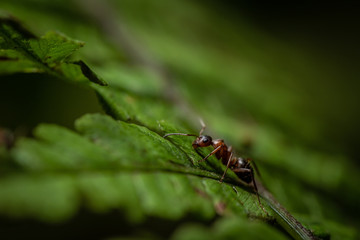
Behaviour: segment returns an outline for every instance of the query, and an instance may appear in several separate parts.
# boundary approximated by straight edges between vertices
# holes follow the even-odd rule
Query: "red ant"
[[[251,159],[245,159],[241,157],[235,157],[232,151],[232,146],[227,146],[222,139],[218,139],[214,140],[210,136],[206,135],[202,135],[206,127],[203,121],[200,120],[202,127],[198,135],[193,134],[177,133],[169,133],[163,136],[165,138],[169,136],[174,135],[193,136],[198,137],[193,141],[192,145],[194,149],[201,147],[206,147],[211,146],[215,149],[200,161],[204,161],[214,154],[217,159],[221,160],[224,165],[226,165],[226,169],[221,177],[220,182],[223,182],[225,176],[228,169],[229,168],[242,180],[248,184],[252,182],[260,205],[263,210],[267,214],[261,203],[259,196],[257,187],[254,176],[254,171],[251,165]]]

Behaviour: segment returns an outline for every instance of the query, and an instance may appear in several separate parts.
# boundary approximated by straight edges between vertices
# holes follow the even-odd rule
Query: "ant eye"
[[[204,135],[202,136],[200,136],[198,141],[199,141],[200,144],[202,144],[202,146],[209,146],[210,143],[211,145],[212,138],[210,136]]]
[[[202,136],[202,139],[201,139],[203,143],[207,143],[212,141],[211,137],[209,136]]]

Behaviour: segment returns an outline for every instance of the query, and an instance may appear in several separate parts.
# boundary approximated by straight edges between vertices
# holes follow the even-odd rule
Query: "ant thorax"
[[[212,141],[212,146],[215,148],[219,146],[224,144],[224,141],[221,139],[216,139]]]
[[[243,168],[247,167],[248,163],[248,161],[247,161],[241,157],[237,157],[236,167],[239,168]]]

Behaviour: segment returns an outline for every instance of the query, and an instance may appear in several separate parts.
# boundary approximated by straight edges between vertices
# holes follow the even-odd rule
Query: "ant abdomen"
[[[248,184],[250,184],[253,180],[253,174],[250,172],[244,172],[242,173],[236,173],[236,174],[240,179]]]

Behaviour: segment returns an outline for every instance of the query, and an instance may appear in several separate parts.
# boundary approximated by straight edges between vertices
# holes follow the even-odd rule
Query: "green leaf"
[[[62,34],[54,32],[50,32],[39,39],[28,31],[24,29],[20,23],[12,18],[7,18],[1,17],[0,22],[0,74],[7,74],[19,72],[23,72],[27,73],[31,72],[52,74],[57,77],[71,81],[87,83],[89,81],[102,85],[107,84],[102,80],[93,72],[89,68],[83,61],[72,63],[68,58],[85,43],[79,41],[70,39]]]
[[[18,139],[15,146],[10,150],[0,142],[0,216],[6,224],[25,224],[32,236],[38,235],[37,227],[41,226],[41,232],[51,231],[51,237],[62,233],[63,227],[70,229],[71,235],[86,226],[92,239],[100,226],[105,229],[100,237],[117,236],[187,239],[215,238],[278,239],[285,238],[308,239],[308,232],[296,219],[320,238],[345,239],[357,239],[359,179],[357,169],[347,156],[309,147],[329,135],[333,138],[331,128],[322,127],[338,118],[351,119],[335,113],[336,105],[327,103],[320,107],[321,94],[330,74],[317,72],[323,62],[301,53],[267,36],[243,19],[235,22],[226,21],[217,9],[209,9],[190,1],[184,1],[175,8],[166,1],[147,3],[145,8],[137,8],[140,2],[128,1],[113,4],[115,16],[108,15],[103,19],[117,23],[124,23],[134,35],[135,55],[145,54],[145,58],[137,59],[128,52],[133,46],[125,44],[116,24],[107,29],[96,28],[89,22],[104,22],[87,16],[86,9],[94,3],[81,7],[70,2],[37,0],[33,1],[20,1],[16,4],[5,0],[0,5],[19,15],[29,27],[37,32],[45,32],[55,28],[87,43],[84,49],[77,51],[84,44],[52,30],[39,39],[14,18],[3,17],[0,22],[0,73],[6,81],[8,75],[19,73],[41,73],[46,79],[49,75],[80,85],[89,85],[96,93],[107,114],[90,114],[77,119],[73,130],[51,124],[41,124],[34,130],[33,137]],[[279,201],[262,189],[262,203],[270,216],[263,212],[251,187],[245,185],[229,170],[225,183],[218,182],[225,168],[214,156],[204,163],[191,146],[192,137],[173,136],[163,140],[163,134],[171,132],[198,133],[197,124],[192,112],[185,108],[183,103],[187,103],[206,120],[212,136],[225,139],[240,155],[249,142],[253,147],[247,148],[260,169],[262,182]],[[302,90],[308,97],[310,85],[322,90],[313,92],[320,98],[311,97],[301,98]],[[331,110],[330,118],[325,114],[318,122],[310,120],[327,108]],[[72,60],[73,53],[80,55],[82,60]],[[207,155],[211,149],[201,149],[200,154]],[[341,95],[340,89],[336,89],[330,96]],[[68,101],[65,107],[70,109],[74,103]],[[32,82],[37,78],[27,75]],[[115,230],[109,231],[109,226],[113,226]],[[150,64],[145,61],[150,56]],[[282,207],[280,201],[289,211]]]
[[[189,239],[236,239],[241,238],[244,236],[249,239],[287,239],[286,237],[278,233],[273,231],[269,226],[263,223],[259,222],[249,222],[241,218],[231,218],[227,219],[223,219],[216,221],[210,231],[206,227],[199,225],[194,225],[184,226],[178,230],[173,237],[174,240]]]
[[[110,117],[99,115],[88,115],[76,121],[76,129],[82,135],[54,125],[40,125],[34,132],[36,140],[22,139],[10,153],[17,168],[25,172],[21,182],[14,181],[22,187],[18,188],[12,186],[13,172],[9,171],[3,180],[3,192],[0,188],[0,196],[10,195],[2,201],[3,208],[0,212],[13,217],[30,217],[47,221],[63,221],[73,216],[81,206],[77,202],[84,198],[86,203],[86,207],[95,212],[107,212],[113,209],[130,209],[127,213],[127,221],[141,222],[150,217],[179,220],[187,215],[198,216],[195,218],[209,221],[215,217],[215,213],[226,216],[248,216],[267,218],[257,201],[256,196],[246,190],[234,173],[229,172],[228,184],[217,182],[225,168],[213,157],[206,163],[199,164],[201,157],[192,150],[188,141],[180,138],[173,140],[175,144],[158,134],[176,127],[161,120],[170,117],[186,130],[185,120],[178,120],[180,117],[165,100],[132,94],[115,88],[105,88],[92,84],[102,101],[107,111],[116,118],[129,122],[115,121]],[[48,34],[39,40],[35,39],[26,39],[24,35],[3,23],[3,36],[13,50],[20,48],[22,54],[49,74],[54,74],[70,80],[81,80],[82,76],[74,65],[65,61],[81,44],[53,33]],[[67,211],[63,212],[64,201],[53,201],[43,212],[29,211],[38,208],[37,204],[44,204],[35,198],[34,202],[30,201],[22,208],[23,201],[16,205],[16,212],[11,208],[12,196],[21,196],[22,200],[32,196],[23,188],[34,188],[34,192],[44,190],[39,195],[45,197],[51,192],[45,183],[50,183],[47,173],[52,173],[54,183],[67,181],[67,185],[51,185],[55,196],[67,191],[73,193],[73,198],[78,200],[66,205]],[[83,61],[75,62],[81,69],[81,74],[98,83],[103,84]],[[36,179],[34,184],[27,186],[26,179],[31,184],[35,175]],[[185,194],[189,200],[181,200]],[[134,201],[139,208],[134,210]],[[8,195],[8,189],[15,189]],[[123,179],[119,184],[118,176]]]
[[[31,217],[54,221],[61,221],[76,213],[76,208],[80,207],[76,202],[68,203],[67,207],[68,211],[62,212],[64,202],[60,199],[47,206],[55,211],[31,212],[30,209],[36,209],[39,203],[37,198],[29,201],[25,200],[32,198],[33,191],[44,191],[40,194],[45,202],[52,199],[47,198],[48,194],[60,195],[64,193],[64,198],[69,198],[69,193],[78,202],[82,195],[87,201],[87,207],[95,211],[103,212],[118,208],[127,209],[129,221],[140,221],[150,216],[172,219],[179,219],[189,214],[201,219],[210,219],[214,217],[215,211],[222,215],[263,215],[254,195],[238,187],[234,190],[231,185],[218,183],[219,175],[199,169],[193,168],[189,157],[168,141],[145,127],[114,120],[107,116],[95,114],[82,117],[76,123],[76,128],[82,135],[54,125],[41,125],[35,131],[36,140],[24,139],[10,152],[18,168],[22,170],[20,175],[9,172],[1,178],[0,191],[1,207],[0,211],[14,217]],[[25,192],[24,189],[33,189]],[[13,202],[18,203],[12,207]],[[15,200],[20,197],[21,201]],[[135,203],[139,208],[134,207]]]
[[[9,176],[1,178],[0,197],[0,211],[1,215],[16,218],[34,217],[44,221],[59,221],[59,219],[66,219],[73,215],[79,206],[79,197],[75,190],[71,176],[60,176],[56,177],[49,175],[38,176],[23,174],[13,174]]]
[[[69,38],[61,34],[53,32],[49,32],[38,40],[32,39],[29,42],[30,47],[40,60],[50,66],[53,64],[56,64],[65,60],[77,50],[81,47],[83,47],[85,43],[78,41],[69,39]]]

